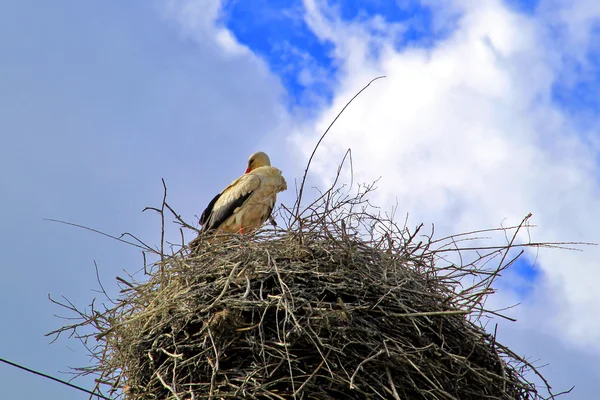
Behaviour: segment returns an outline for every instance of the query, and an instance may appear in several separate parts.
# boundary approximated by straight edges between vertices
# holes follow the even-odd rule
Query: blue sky
[[[279,200],[292,204],[294,181],[301,177],[307,153],[326,124],[356,90],[379,73],[388,75],[350,108],[320,149],[310,184],[324,185],[346,148],[352,146],[357,180],[382,176],[377,200],[383,208],[399,202],[399,215],[409,214],[414,222],[435,223],[441,233],[487,228],[534,213],[534,240],[600,240],[592,217],[600,210],[597,127],[600,47],[595,44],[600,9],[586,0],[482,1],[476,8],[451,0],[433,8],[430,1],[349,1],[330,8],[319,1],[227,1],[212,15],[202,0],[105,2],[101,5],[70,0],[45,6],[31,0],[0,4],[0,161],[3,197],[1,238],[4,245],[0,308],[5,328],[0,343],[0,356],[64,378],[69,366],[85,365],[88,360],[79,344],[65,338],[52,345],[44,335],[62,324],[53,314],[61,313],[46,297],[63,295],[80,305],[89,304],[97,287],[94,261],[98,263],[101,280],[111,294],[118,291],[114,278],[142,267],[140,251],[86,231],[47,222],[42,218],[62,219],[118,235],[128,231],[151,243],[158,244],[160,220],[140,210],[161,202],[161,177],[166,180],[172,205],[189,220],[200,214],[213,195],[243,171],[247,156],[262,148],[286,174],[290,189]],[[520,322],[501,326],[501,336],[520,353],[550,363],[547,372],[560,389],[577,384],[576,399],[597,392],[599,348],[594,346],[600,327],[589,318],[600,303],[594,288],[596,249],[579,254],[548,252],[529,254],[505,275],[493,305],[501,307],[521,301],[522,305],[511,313]],[[0,398],[85,398],[73,390],[0,364]],[[75,382],[92,388],[90,378]],[[174,228],[167,233],[175,240],[178,234]]]
[[[320,99],[330,100],[332,92],[331,82],[335,80],[335,76],[338,71],[338,63],[333,54],[333,44],[316,36],[302,17],[304,12],[302,1],[279,1],[273,2],[262,0],[250,2],[234,1],[226,2],[223,8],[223,22],[239,41],[268,62],[271,71],[277,75],[285,86],[293,103],[308,107],[315,104],[310,101],[316,93]],[[392,2],[382,1],[344,1],[337,5],[342,20],[351,21],[366,19],[378,14],[390,22],[401,22],[407,24],[407,29],[402,36],[397,37],[396,47],[401,48],[416,44],[425,47],[448,32],[435,30],[432,24],[432,9],[415,0],[401,7]],[[302,81],[302,70],[311,70],[321,78],[313,82]],[[306,91],[310,92],[310,99],[306,98]]]

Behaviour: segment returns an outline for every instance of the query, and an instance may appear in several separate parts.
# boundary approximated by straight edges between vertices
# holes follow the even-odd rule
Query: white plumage
[[[287,189],[287,184],[280,170],[271,166],[269,157],[263,152],[256,152],[249,157],[246,173],[234,181],[220,193],[214,197],[204,211],[200,219],[203,232],[214,232],[247,233],[259,228],[269,217],[275,205],[277,193]]]

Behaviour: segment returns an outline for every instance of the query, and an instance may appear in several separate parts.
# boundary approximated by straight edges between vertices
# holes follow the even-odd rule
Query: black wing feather
[[[247,199],[251,196],[253,192],[248,192],[218,210],[213,209],[215,203],[220,195],[220,193],[209,205],[210,211],[206,218],[207,222],[205,226],[203,227],[203,231],[208,231],[216,229],[230,217],[238,207],[241,207]]]
[[[222,194],[222,192],[218,194],[209,202],[209,203],[206,208],[203,212],[201,216],[199,221],[200,225],[204,226],[208,220],[215,204]]]
[[[265,221],[270,218],[272,218],[273,206],[269,206],[267,212],[266,216]]]

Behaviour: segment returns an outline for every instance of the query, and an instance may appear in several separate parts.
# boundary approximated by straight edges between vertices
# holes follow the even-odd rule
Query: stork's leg
[[[243,233],[243,227],[240,227],[239,231],[238,232],[241,236]],[[243,248],[243,245],[241,244],[238,245],[240,246],[238,247]]]

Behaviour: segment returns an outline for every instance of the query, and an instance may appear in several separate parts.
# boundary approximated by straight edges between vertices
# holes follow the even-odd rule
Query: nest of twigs
[[[310,164],[321,141],[346,107],[380,76],[371,81],[350,100],[319,139],[309,159],[294,207],[280,209],[284,227],[218,241],[199,236],[191,250],[182,236],[179,247],[165,242],[165,216],[169,211],[181,228],[193,229],[166,203],[166,184],[161,208],[150,208],[162,216],[161,248],[154,249],[128,233],[114,238],[156,255],[160,260],[147,269],[144,255],[144,280],[117,278],[122,288],[119,298],[113,299],[101,288],[108,300],[99,310],[94,298],[90,310],[82,310],[67,300],[55,302],[73,312],[78,320],[48,334],[70,333],[82,341],[94,362],[76,370],[81,375],[96,374],[95,397],[106,399],[281,399],[429,399],[434,400],[527,399],[555,398],[547,381],[533,365],[496,341],[496,335],[485,332],[482,320],[503,315],[485,308],[486,297],[493,293],[493,281],[523,253],[513,254],[516,247],[559,247],[586,243],[515,243],[520,230],[528,226],[529,215],[517,226],[476,231],[437,239],[421,232],[422,224],[414,229],[397,225],[392,217],[381,217],[366,200],[374,185],[362,186],[353,196],[337,185],[347,152],[331,188],[301,209],[302,197]],[[483,236],[497,234],[508,240],[504,244],[478,245]],[[531,375],[543,385],[544,396],[538,387],[528,379]],[[122,239],[127,234],[134,242]]]
[[[163,254],[142,282],[119,278],[122,288],[120,297],[100,311],[94,306],[90,312],[78,311],[73,304],[64,304],[83,319],[54,333],[73,330],[86,344],[97,363],[79,370],[82,374],[96,373],[104,398],[149,399],[220,399],[243,398],[274,399],[544,399],[525,374],[530,370],[545,382],[533,366],[501,344],[482,328],[480,320],[487,313],[483,305],[496,276],[515,260],[507,257],[518,231],[527,224],[494,230],[513,238],[503,246],[479,248],[475,258],[462,257],[462,265],[445,261],[449,254],[463,254],[458,244],[475,234],[436,239],[420,233],[421,226],[411,230],[369,213],[365,198],[371,187],[351,197],[333,188],[301,213],[284,210],[288,226],[216,242],[201,239],[192,253],[186,246],[169,255]],[[159,211],[171,208],[165,201]],[[466,276],[471,284],[465,287]]]

